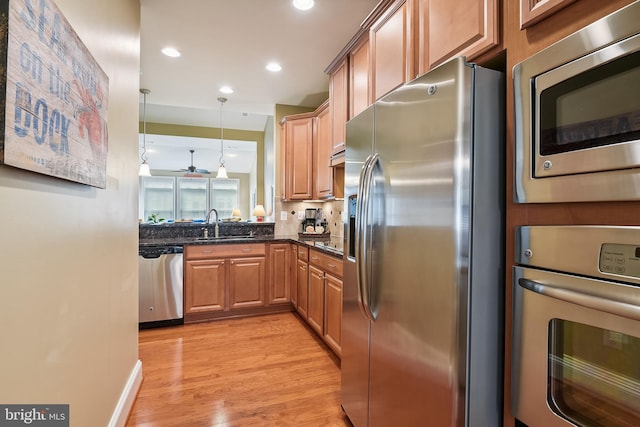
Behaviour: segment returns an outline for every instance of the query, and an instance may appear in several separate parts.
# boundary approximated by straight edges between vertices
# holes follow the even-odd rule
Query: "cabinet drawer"
[[[237,257],[265,255],[265,244],[261,243],[256,243],[252,244],[227,244],[205,245],[186,245],[184,248],[185,259],[189,260],[194,259],[202,259],[226,257]]]
[[[309,263],[316,266],[320,268],[326,272],[338,277],[343,277],[343,263],[342,259],[336,258],[314,250],[309,250]]]
[[[307,247],[298,245],[298,258],[299,260],[303,260],[308,262],[309,258],[308,253],[309,255],[309,250]]]

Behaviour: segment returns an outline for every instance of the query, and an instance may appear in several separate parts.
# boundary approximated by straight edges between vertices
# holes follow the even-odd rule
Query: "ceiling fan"
[[[189,167],[185,169],[181,169],[181,171],[185,171],[189,174],[210,174],[209,170],[205,169],[196,168],[193,163],[193,157],[195,150],[191,149],[190,148],[191,158],[191,163]]]

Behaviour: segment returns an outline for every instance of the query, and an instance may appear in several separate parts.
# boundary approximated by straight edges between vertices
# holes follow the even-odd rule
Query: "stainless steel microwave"
[[[640,1],[636,1],[567,37],[516,65],[513,70],[515,101],[515,203],[539,203],[626,200],[640,200]]]

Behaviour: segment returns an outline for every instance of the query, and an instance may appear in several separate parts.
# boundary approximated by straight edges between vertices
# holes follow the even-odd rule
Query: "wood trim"
[[[223,311],[212,313],[205,313],[185,314],[185,324],[188,324],[200,322],[205,322],[213,320],[236,318],[240,318],[268,314],[287,312],[293,311],[293,308],[290,303],[282,303],[278,304],[271,304],[270,306],[260,307],[241,308],[230,311]]]

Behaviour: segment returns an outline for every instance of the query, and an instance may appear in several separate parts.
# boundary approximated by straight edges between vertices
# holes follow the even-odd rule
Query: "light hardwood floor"
[[[340,379],[339,362],[333,353],[292,312],[248,318],[223,320],[182,326],[141,331],[139,338],[139,354],[143,368],[143,383],[126,426],[162,427],[182,426],[351,426],[340,407]]]

